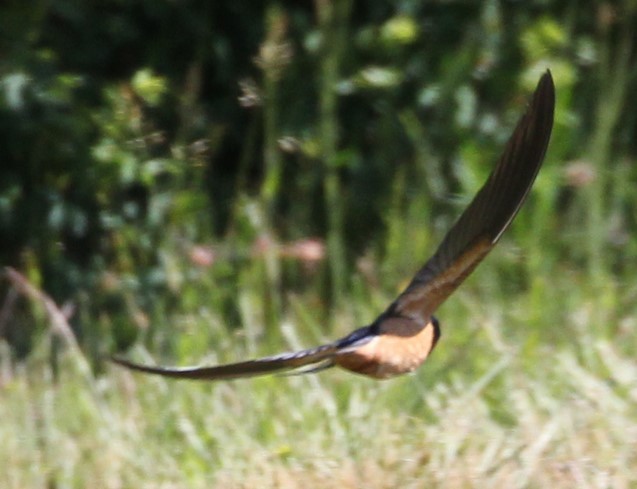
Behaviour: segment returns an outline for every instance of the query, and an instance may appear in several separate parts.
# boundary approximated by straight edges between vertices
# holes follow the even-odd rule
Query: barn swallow
[[[117,357],[111,358],[115,363],[136,371],[181,379],[214,380],[234,379],[278,372],[308,373],[335,366],[377,379],[384,379],[413,371],[423,363],[435,346],[440,336],[440,325],[433,313],[476,267],[496,244],[519,210],[535,179],[544,158],[552,130],[556,90],[549,70],[540,79],[527,112],[520,119],[495,168],[468,207],[451,228],[432,257],[423,266],[405,289],[373,323],[358,329],[338,340],[314,348],[235,363],[215,366],[172,368],[142,365]]]

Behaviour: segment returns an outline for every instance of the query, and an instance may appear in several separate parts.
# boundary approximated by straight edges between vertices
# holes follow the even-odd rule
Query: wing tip
[[[111,355],[108,359],[110,362],[127,369],[138,372],[168,377],[190,379],[188,378],[197,379],[200,377],[192,374],[196,374],[198,369],[197,367],[178,367],[174,368],[148,365],[137,363],[116,355]]]
[[[136,363],[118,355],[111,355],[106,358],[107,361],[116,365],[132,370],[140,372],[147,372],[154,373],[158,368],[150,366]]]
[[[533,107],[541,105],[546,109],[550,118],[552,128],[552,126],[556,96],[555,91],[555,83],[551,71],[547,68],[539,80],[536,87],[531,105]]]

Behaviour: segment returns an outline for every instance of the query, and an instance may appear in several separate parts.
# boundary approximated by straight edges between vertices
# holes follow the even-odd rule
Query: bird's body
[[[334,364],[342,368],[378,379],[388,378],[413,371],[422,364],[433,349],[440,335],[439,325],[436,319],[432,317],[424,326],[420,323],[406,318],[393,317],[380,322],[378,334],[368,334],[364,343],[351,348],[342,348],[339,354],[334,357]]]
[[[380,380],[413,371],[423,363],[435,346],[440,336],[440,325],[433,315],[438,306],[454,291],[492,249],[517,213],[530,189],[542,163],[552,130],[555,96],[552,78],[548,70],[541,78],[528,110],[518,123],[495,168],[472,202],[447,234],[435,253],[418,272],[407,287],[371,325],[360,328],[341,339],[315,348],[231,364],[208,367],[167,368],[142,365],[120,358],[112,358],[115,363],[136,371],[176,378],[207,380],[225,380],[295,370],[305,373],[335,366]]]

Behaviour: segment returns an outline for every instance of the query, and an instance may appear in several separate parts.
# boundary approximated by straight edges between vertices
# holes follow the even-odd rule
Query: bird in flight
[[[540,79],[526,113],[521,117],[496,166],[468,207],[451,228],[434,254],[417,273],[406,288],[375,321],[333,342],[309,349],[224,365],[173,368],[138,364],[120,357],[111,358],[115,363],[136,371],[181,379],[210,380],[227,380],[279,372],[310,373],[335,366],[377,379],[384,379],[413,371],[424,362],[435,346],[440,336],[439,322],[433,315],[436,310],[476,267],[495,245],[516,215],[529,191],[543,161],[552,130],[555,100],[555,87],[548,69]]]

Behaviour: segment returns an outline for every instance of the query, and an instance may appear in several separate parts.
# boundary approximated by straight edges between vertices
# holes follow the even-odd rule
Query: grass
[[[567,313],[552,319],[533,311],[535,297],[527,293],[494,295],[481,289],[481,282],[503,258],[490,260],[441,311],[444,337],[431,359],[414,375],[381,383],[335,370],[311,376],[274,377],[214,384],[170,381],[131,373],[111,366],[98,376],[87,375],[82,354],[70,348],[62,357],[58,378],[54,380],[47,358],[51,337],[44,337],[26,363],[14,369],[8,365],[8,351],[2,350],[3,365],[0,410],[0,486],[4,488],[73,487],[117,488],[171,487],[277,488],[506,487],[634,487],[637,481],[637,365],[631,355],[635,341],[633,316],[624,317],[624,337],[619,343],[598,332],[592,318],[610,318],[614,313],[594,310],[594,296],[585,297],[587,287],[573,288],[573,276],[557,275],[553,284],[555,292],[572,291]],[[320,341],[323,334],[311,315],[311,296],[291,298],[279,337],[263,337],[252,354],[263,354]],[[173,319],[191,324],[182,333],[191,343],[217,325],[213,310]],[[208,361],[239,359],[249,344],[243,337],[229,332],[215,339],[224,348]],[[339,334],[347,332],[359,319],[346,311],[337,320]],[[151,361],[149,352],[138,347],[133,356]],[[362,305],[362,314],[371,317],[375,305]],[[510,243],[500,250],[506,258]],[[556,328],[569,334],[549,333]]]

